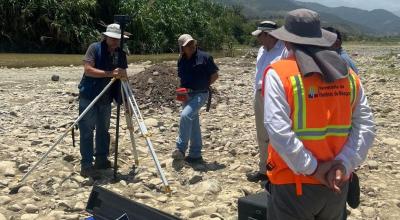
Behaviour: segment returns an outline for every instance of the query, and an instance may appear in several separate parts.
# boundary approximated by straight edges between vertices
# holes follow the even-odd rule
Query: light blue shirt
[[[261,89],[262,85],[262,79],[265,68],[274,60],[278,57],[282,56],[283,52],[284,52],[285,46],[284,42],[278,40],[272,49],[268,51],[263,46],[259,49],[257,57],[256,71],[255,76],[255,80],[254,89],[257,90]]]
[[[359,73],[359,72],[355,64],[349,55],[348,55],[341,47],[338,51],[339,54],[342,58],[353,71],[357,74]]]

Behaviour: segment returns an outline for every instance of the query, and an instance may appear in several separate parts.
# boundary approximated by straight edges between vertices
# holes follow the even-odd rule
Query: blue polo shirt
[[[103,41],[94,43],[91,44],[88,49],[83,60],[86,62],[95,62],[95,68],[107,71],[111,71],[118,67],[118,63],[119,55],[121,55],[121,63],[120,68],[127,69],[127,60],[125,52],[121,49],[119,47],[115,53],[109,53],[108,48],[106,41],[104,39]],[[91,77],[84,74],[80,83],[78,87],[79,88],[80,96],[86,99],[93,100],[104,88],[110,81],[111,79],[110,77],[100,78]],[[108,89],[99,100],[98,103],[111,103],[113,98],[119,101],[121,96],[120,91],[120,82],[118,81],[113,84],[109,90]]]
[[[205,90],[209,88],[211,75],[217,72],[219,69],[214,62],[213,58],[207,53],[197,49],[190,59],[186,59],[182,55],[178,61],[178,74],[180,81],[181,87],[187,88],[195,90]]]

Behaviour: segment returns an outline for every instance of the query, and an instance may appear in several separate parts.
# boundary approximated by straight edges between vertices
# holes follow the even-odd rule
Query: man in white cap
[[[84,57],[84,73],[81,81],[79,85],[79,115],[85,110],[93,99],[99,95],[100,93],[113,77],[118,78],[126,78],[127,61],[125,52],[120,47],[121,32],[119,24],[111,24],[107,26],[106,32],[103,32],[104,38],[101,42],[97,42],[90,45]],[[92,176],[98,176],[97,169],[106,169],[111,167],[111,162],[107,159],[109,152],[110,136],[108,131],[110,126],[111,108],[111,101],[118,96],[118,84],[115,83],[109,90],[104,93],[91,109],[79,122],[80,137],[81,169],[80,174],[85,177]],[[95,154],[93,143],[93,133],[96,128],[95,143]],[[93,156],[95,156],[95,162],[93,167]]]
[[[212,57],[208,53],[204,52],[197,48],[197,42],[190,34],[183,34],[178,39],[180,53],[180,57],[178,61],[178,76],[180,79],[180,87],[185,88],[188,92],[188,98],[183,103],[183,109],[181,113],[178,137],[176,143],[176,147],[172,154],[172,158],[175,160],[184,160],[189,163],[202,163],[203,160],[201,152],[202,148],[202,139],[200,127],[199,112],[200,108],[206,103],[209,95],[209,86],[215,82],[218,78],[218,68],[214,62]],[[185,155],[189,145],[189,153],[185,158]]]
[[[263,98],[261,95],[262,80],[262,76],[266,67],[274,60],[281,56],[285,48],[285,46],[283,42],[273,37],[268,33],[274,30],[278,27],[276,23],[272,21],[263,21],[259,23],[257,30],[252,32],[252,35],[257,37],[258,42],[261,46],[258,51],[255,75],[254,90],[254,106],[256,130],[257,140],[259,152],[259,166],[257,170],[252,172],[246,173],[248,181],[254,182],[263,181],[267,180],[266,171],[266,165],[268,140],[268,135],[263,123],[264,113],[264,105]]]
[[[274,37],[283,41],[289,51],[289,57],[272,64],[267,69],[264,78],[265,126],[269,134],[270,142],[268,149],[267,172],[270,181],[268,203],[268,219],[284,220],[307,219],[341,220],[344,214],[348,187],[348,178],[352,171],[365,160],[367,153],[373,142],[375,135],[375,127],[371,110],[368,105],[364,90],[358,77],[335,51],[329,50],[338,37],[334,33],[321,29],[319,16],[316,12],[306,9],[298,9],[287,13],[284,26],[270,33]]]

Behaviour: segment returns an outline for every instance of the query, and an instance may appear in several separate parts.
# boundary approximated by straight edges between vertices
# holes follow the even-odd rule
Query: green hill
[[[400,18],[388,11],[382,9],[370,11],[346,7],[329,7],[316,3],[300,2],[292,0],[250,0],[246,1],[242,0],[213,0],[226,5],[236,5],[240,7],[247,18],[259,20],[266,19],[271,19],[282,20],[287,11],[299,8],[307,8],[319,12],[323,26],[333,26],[346,33],[353,35],[393,36],[394,35],[400,35]]]

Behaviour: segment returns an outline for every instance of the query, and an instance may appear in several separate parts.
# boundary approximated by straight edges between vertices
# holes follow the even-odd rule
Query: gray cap
[[[288,13],[285,18],[285,25],[277,30],[271,32],[270,35],[280,40],[304,45],[312,45],[324,47],[329,47],[333,45],[336,40],[337,35],[328,31],[321,29],[320,22],[320,18],[318,13],[308,9],[297,9],[289,12]]]
[[[189,42],[194,41],[195,44],[197,44],[197,42],[191,35],[187,34],[182,34],[178,39],[178,41],[179,47],[183,47],[187,45]]]
[[[252,34],[253,36],[257,36],[263,32],[269,32],[274,30],[278,28],[277,24],[275,22],[266,20],[267,21],[264,21],[260,22],[258,26],[257,25],[257,30],[253,31]]]

